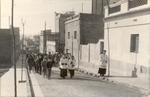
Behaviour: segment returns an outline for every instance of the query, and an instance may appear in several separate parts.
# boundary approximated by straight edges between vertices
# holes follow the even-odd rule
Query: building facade
[[[58,32],[59,34],[59,42],[58,40],[59,44],[58,47],[59,45],[59,52],[62,52],[60,53],[64,52],[65,42],[65,22],[66,18],[67,18],[74,15],[75,14],[72,10],[71,12],[61,13],[55,13],[55,32]]]
[[[47,36],[47,40],[46,44],[47,50],[47,54],[50,52],[53,54],[57,52],[59,52],[59,33],[55,33],[53,32]]]
[[[4,65],[6,64],[11,65],[13,57],[12,53],[13,51],[13,38],[12,34],[11,29],[0,29],[0,64],[4,64]],[[15,59],[17,60],[20,54],[20,37],[19,28],[14,28],[15,38],[15,57],[16,57]]]
[[[143,77],[148,78],[150,69],[150,11],[149,13],[150,7],[150,0],[120,0],[120,1],[113,4],[111,4],[109,8],[106,5],[105,10],[105,35],[104,40],[105,44],[105,48],[109,57],[110,69],[109,67],[111,76],[112,75],[123,76],[132,76]]]
[[[40,42],[39,49],[40,53],[47,53],[47,52],[46,49],[47,51],[47,47],[46,44],[48,43],[46,43],[48,39],[48,35],[52,34],[51,33],[51,30],[43,30],[42,32],[41,30],[40,37]]]
[[[40,48],[40,53],[44,53],[48,54],[49,52],[54,53],[59,52],[59,33],[57,32],[51,32],[51,30],[45,30],[47,31],[42,31],[40,37],[40,45],[39,50]]]
[[[98,43],[100,39],[103,39],[103,28],[100,28],[104,26],[101,26],[103,21],[100,15],[89,14],[81,13],[78,15],[77,15],[67,18],[66,22],[65,23],[65,51],[72,54],[72,55],[76,57],[75,58],[77,62],[78,66],[79,65],[80,59],[84,58],[82,56],[82,45],[87,45],[91,43],[96,44]],[[85,52],[88,53],[88,52],[89,51]]]
[[[47,53],[51,52],[49,53],[54,54],[56,53],[56,42],[54,41],[47,41]]]

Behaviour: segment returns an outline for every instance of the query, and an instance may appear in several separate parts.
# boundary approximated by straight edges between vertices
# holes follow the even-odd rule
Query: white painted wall
[[[148,70],[150,67],[150,12],[143,9],[144,8],[148,8],[147,5],[140,8],[144,10],[140,12],[130,13],[126,14],[127,12],[124,14],[114,18],[113,15],[108,15],[108,11],[106,7],[105,11],[107,15],[105,16],[110,18],[105,20],[105,37],[104,39],[105,43],[105,48],[108,52],[108,54],[110,50],[110,58],[111,72],[115,74],[126,75],[131,75],[131,73],[136,63],[136,66],[138,70],[138,75],[141,76],[147,76],[148,72]],[[137,54],[135,53],[131,53],[130,50],[130,35],[132,34],[139,34],[139,51]],[[141,66],[144,67],[144,73],[140,73]],[[123,5],[122,3],[122,8],[124,8],[128,6],[124,3]],[[109,50],[108,47],[108,39],[109,41]],[[136,9],[135,9],[131,11],[136,11]],[[136,62],[136,57],[137,55],[137,60]],[[122,11],[125,12],[125,10]]]
[[[75,18],[66,22],[65,25],[65,51],[67,48],[69,53],[70,53],[74,56],[77,64],[78,64],[80,55],[79,52],[80,54],[79,50],[80,52],[79,48],[80,50],[79,46],[80,42],[80,21],[78,17],[76,18]],[[74,31],[77,31],[77,39],[74,39]],[[68,39],[68,32],[70,32],[70,39]],[[72,54],[72,50],[73,50],[73,54]]]
[[[42,46],[44,46],[43,42],[44,44],[43,37],[41,34],[40,39],[40,53],[44,53],[43,50],[44,52],[44,47]]]
[[[54,41],[47,41],[47,55],[50,51],[53,55],[54,54],[56,53],[56,42]]]
[[[99,40],[99,42],[95,44],[91,43],[91,44],[84,45],[80,45],[81,49],[80,47],[81,51],[80,52],[81,56],[80,54],[81,60],[79,61],[83,64],[80,65],[85,65],[87,67],[92,68],[90,67],[94,68],[98,68],[100,64],[100,42],[104,41],[103,40]]]

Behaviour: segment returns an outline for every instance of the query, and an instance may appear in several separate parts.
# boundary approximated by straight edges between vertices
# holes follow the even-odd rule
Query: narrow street
[[[118,84],[113,83],[101,80],[102,79],[95,78],[85,74],[76,72],[76,76],[72,79],[68,78],[64,79],[61,79],[59,76],[59,69],[57,68],[53,68],[52,75],[51,79],[49,80],[38,74],[35,74],[36,78],[37,79],[43,94],[46,97],[142,97],[142,95],[140,91],[138,89],[134,88],[130,88],[124,85]],[[69,76],[69,74],[67,75]]]
[[[0,97],[150,97],[150,0],[0,0]],[[106,76],[106,78],[102,77]]]

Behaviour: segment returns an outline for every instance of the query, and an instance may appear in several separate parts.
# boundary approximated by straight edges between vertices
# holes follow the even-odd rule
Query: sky
[[[82,12],[82,2],[83,4],[83,12],[86,13],[91,13],[91,10],[92,0],[14,0],[15,4],[14,11],[14,26],[16,27],[20,27],[20,32],[22,35],[22,21],[21,23],[22,19],[25,25],[25,35],[28,36],[36,35],[40,33],[44,28],[45,23],[46,21],[46,28],[48,29],[52,29],[53,32],[55,32],[55,12],[63,12],[63,13],[67,11],[75,11],[78,13]],[[1,0],[1,28],[8,28],[10,24],[10,18],[9,18],[11,15],[11,0]]]

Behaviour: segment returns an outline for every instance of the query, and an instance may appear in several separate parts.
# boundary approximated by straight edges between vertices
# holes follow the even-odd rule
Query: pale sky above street
[[[91,0],[14,0],[15,2],[15,26],[20,27],[20,33],[22,33],[21,18],[22,20],[22,17],[25,22],[25,35],[29,36],[32,35],[38,34],[40,31],[44,29],[44,23],[46,20],[47,24],[47,28],[49,28],[53,30],[51,31],[55,31],[55,12],[64,12],[73,10],[77,12],[77,13],[82,12],[82,1],[83,3],[83,12],[87,13],[91,13]],[[1,0],[1,6],[2,16],[2,20],[1,22],[2,28],[8,28],[9,26],[9,17],[11,14],[11,0]]]

